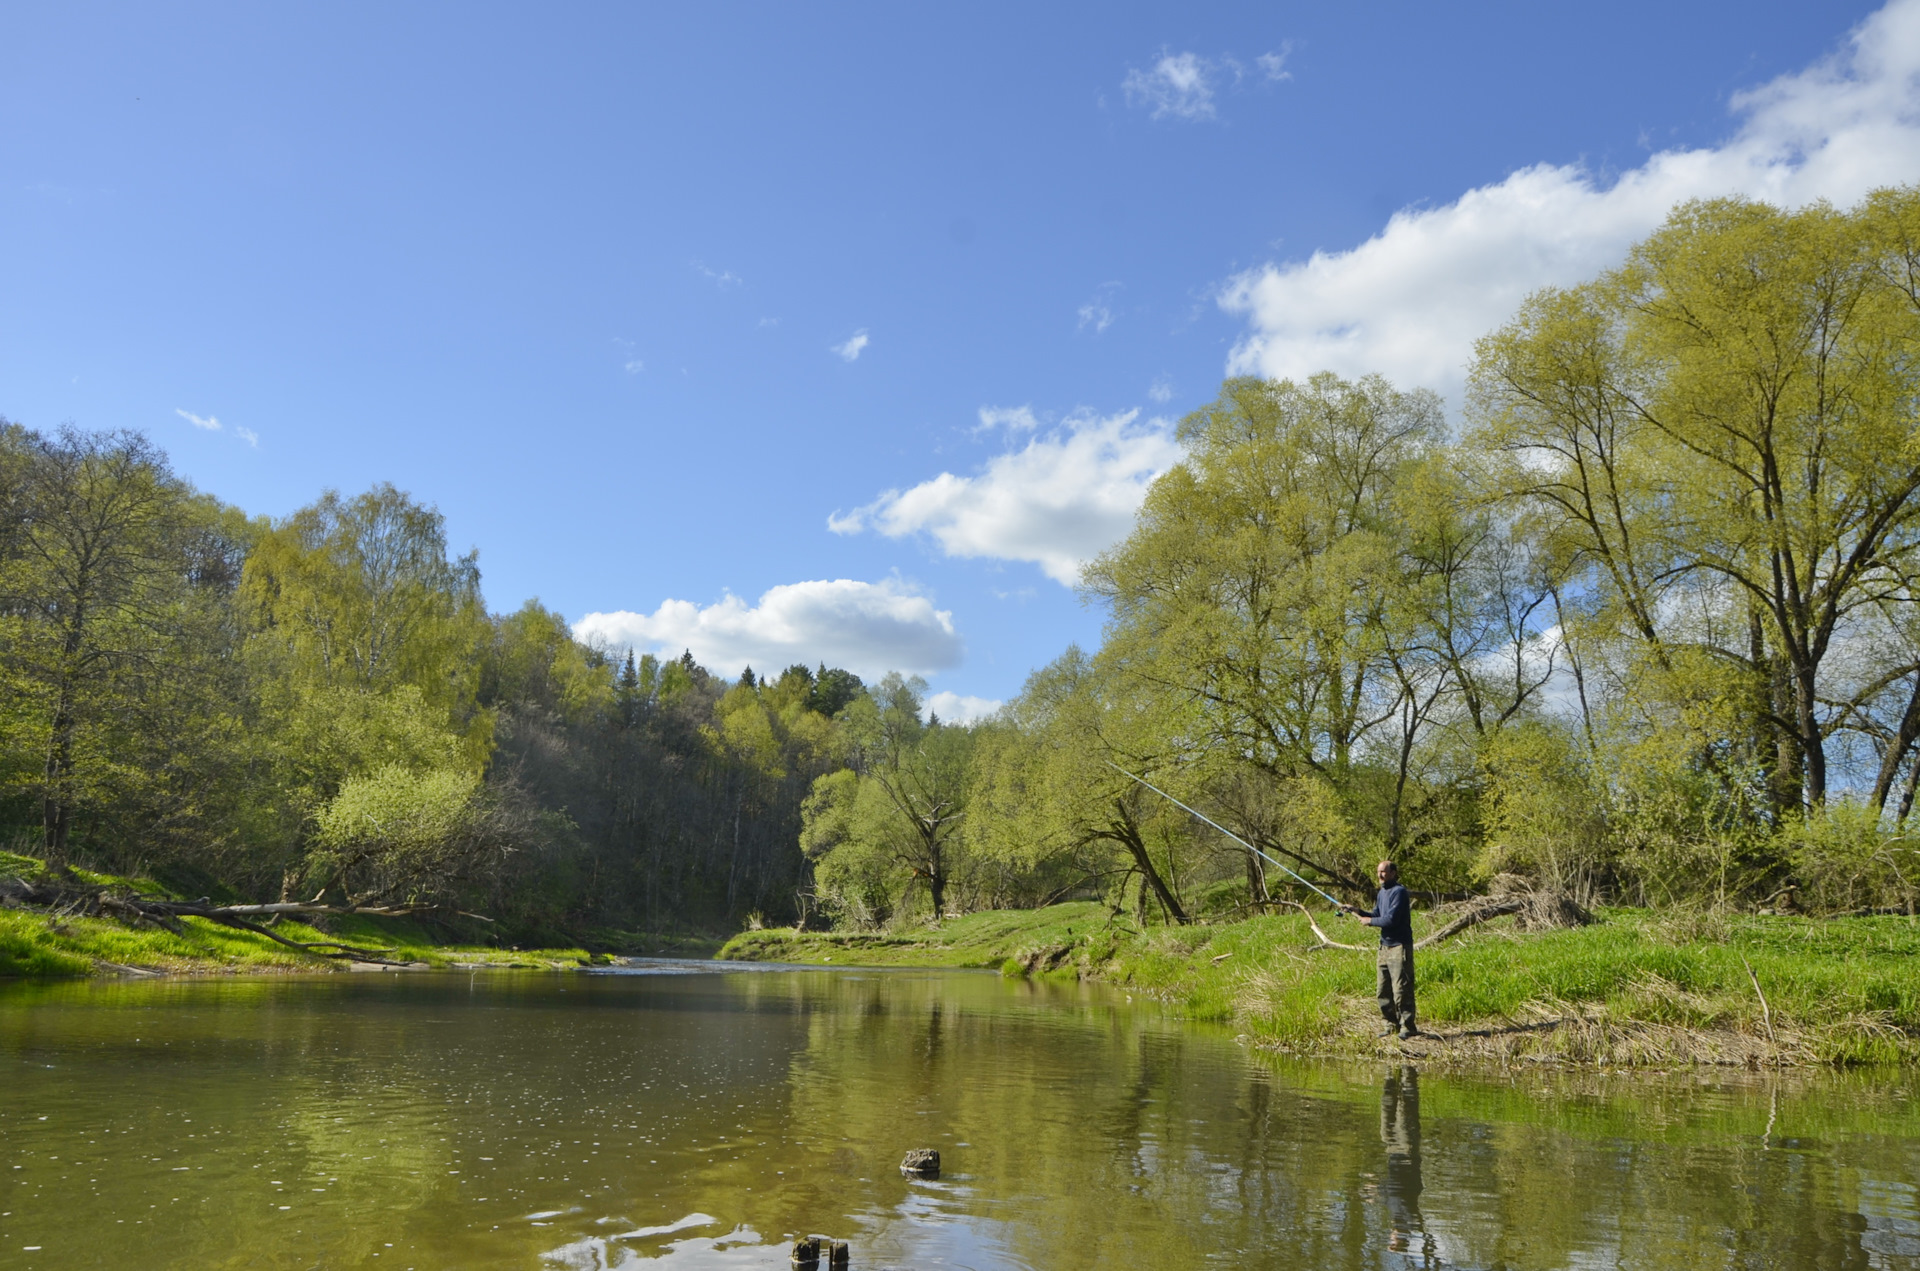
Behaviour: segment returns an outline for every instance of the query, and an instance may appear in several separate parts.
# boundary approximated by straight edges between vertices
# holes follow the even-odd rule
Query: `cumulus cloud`
[[[943,722],[957,724],[970,724],[989,717],[1004,705],[1003,701],[959,694],[951,691],[943,691],[929,695],[924,704],[927,716],[938,716]]]
[[[1169,117],[1191,121],[1207,120],[1216,117],[1214,82],[1219,71],[1211,60],[1191,52],[1164,53],[1149,70],[1130,69],[1122,83],[1129,102],[1148,106],[1154,119]]]
[[[1179,459],[1180,452],[1169,425],[1158,418],[1136,426],[1137,410],[1108,417],[1081,415],[1068,419],[1060,429],[1032,438],[1024,448],[994,457],[974,476],[960,476],[947,472],[904,491],[889,491],[867,506],[828,518],[829,529],[848,535],[870,529],[893,538],[928,533],[949,556],[1033,562],[1062,585],[1077,583],[1084,562],[1127,535],[1149,483]]]
[[[685,600],[666,600],[651,614],[622,611],[588,614],[573,626],[575,638],[617,649],[630,648],[671,658],[688,649],[702,665],[732,676],[748,665],[770,672],[794,663],[838,665],[870,679],[892,670],[910,674],[932,674],[958,665],[964,652],[949,611],[936,609],[930,599],[901,582],[886,580],[876,583],[842,579],[798,582],[771,588],[752,606],[732,594],[704,607]]]
[[[1379,370],[1400,384],[1431,386],[1458,403],[1473,339],[1507,321],[1527,295],[1543,286],[1572,284],[1619,262],[1630,245],[1657,227],[1675,204],[1689,199],[1740,194],[1791,207],[1822,198],[1849,205],[1874,188],[1920,178],[1920,0],[1895,0],[1857,27],[1836,54],[1732,99],[1738,126],[1719,147],[1661,152],[1606,185],[1583,165],[1536,165],[1435,208],[1400,211],[1381,232],[1356,248],[1254,269],[1230,281],[1219,298],[1224,309],[1247,318],[1248,330],[1229,356],[1229,372],[1294,378],[1327,368],[1349,375]]]
[[[831,351],[849,363],[856,361],[870,342],[867,329],[859,329],[853,336],[843,343],[832,347]]]

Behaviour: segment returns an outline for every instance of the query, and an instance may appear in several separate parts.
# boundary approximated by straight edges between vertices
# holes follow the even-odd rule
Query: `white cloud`
[[[833,346],[830,350],[849,363],[857,360],[870,341],[867,329],[861,329],[841,345]]]
[[[1376,370],[1403,385],[1430,385],[1458,403],[1473,339],[1507,321],[1527,295],[1544,286],[1573,284],[1619,262],[1630,245],[1657,227],[1677,202],[1739,193],[1789,207],[1825,198],[1845,206],[1877,187],[1920,179],[1920,0],[1895,0],[1852,31],[1840,53],[1732,99],[1741,124],[1720,147],[1662,152],[1605,186],[1585,166],[1542,164],[1516,172],[1499,183],[1473,189],[1443,207],[1398,212],[1375,237],[1348,251],[1315,253],[1309,260],[1263,266],[1231,280],[1219,298],[1224,309],[1247,317],[1249,329],[1229,356],[1229,372],[1293,378],[1328,368],[1350,376]]]
[[[1004,705],[1004,701],[958,694],[948,690],[929,695],[924,704],[925,712],[928,716],[937,715],[943,722],[953,724],[971,724],[991,716]]]
[[[1129,102],[1141,102],[1151,107],[1151,117],[1157,119],[1169,116],[1186,120],[1212,119],[1215,115],[1213,79],[1216,70],[1209,60],[1190,51],[1177,54],[1164,53],[1148,72],[1131,68],[1122,83]]]
[[[626,611],[587,614],[573,628],[576,638],[618,649],[630,647],[672,658],[689,649],[699,663],[725,675],[735,675],[748,665],[770,673],[796,662],[844,667],[868,679],[895,670],[910,674],[930,674],[959,665],[963,650],[949,611],[936,609],[928,598],[898,581],[866,582],[842,579],[799,582],[771,588],[752,606],[732,594],[705,608],[683,600],[665,600],[651,615]]]
[[[1173,393],[1172,385],[1169,377],[1163,374],[1155,379],[1147,390],[1148,397],[1157,404],[1165,404],[1171,400]]]
[[[214,432],[222,431],[222,426],[217,417],[210,416],[202,417],[182,409],[176,409],[176,415],[187,421],[197,428]]]
[[[691,267],[722,288],[741,285],[744,279],[729,270],[715,270],[699,260],[689,261]]]
[[[1115,316],[1112,306],[1113,298],[1122,285],[1117,282],[1107,282],[1099,288],[1092,299],[1078,308],[1078,329],[1083,330],[1092,325],[1096,334],[1104,332],[1113,323]]]
[[[235,436],[251,447],[258,448],[258,435],[251,429],[241,426],[235,426],[232,431]]]
[[[1077,582],[1084,562],[1127,535],[1149,483],[1181,457],[1169,425],[1158,418],[1136,428],[1137,410],[1105,418],[1080,414],[1052,433],[1032,438],[1024,448],[993,458],[977,476],[943,474],[904,491],[887,491],[870,505],[828,518],[828,527],[836,533],[856,533],[869,528],[892,538],[926,532],[951,556],[1036,562],[1049,577],[1069,586]]]
[[[1292,73],[1285,69],[1285,64],[1291,53],[1291,42],[1283,43],[1278,51],[1262,54],[1255,59],[1264,79],[1269,82],[1280,82],[1292,79]]]
[[[1040,425],[1030,406],[1023,405],[1018,407],[1008,408],[982,406],[977,413],[980,423],[980,432],[1002,427],[1012,430],[1035,431]]]

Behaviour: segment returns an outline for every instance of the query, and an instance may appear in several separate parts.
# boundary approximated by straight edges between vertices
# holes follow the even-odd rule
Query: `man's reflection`
[[[1421,1129],[1417,1069],[1408,1066],[1389,1073],[1385,1079],[1381,1107],[1381,1136],[1387,1159],[1382,1191],[1390,1224],[1389,1247],[1395,1251],[1418,1254],[1424,1262],[1434,1254],[1431,1238],[1424,1233],[1418,1201],[1422,1190],[1420,1147]]]

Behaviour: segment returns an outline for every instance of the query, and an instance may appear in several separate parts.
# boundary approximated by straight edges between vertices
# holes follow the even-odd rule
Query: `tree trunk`
[[[64,640],[55,707],[44,774],[43,803],[43,850],[48,865],[66,865],[72,809],[69,789],[73,770],[74,694],[75,666],[83,639],[86,608],[84,601],[74,608]]]
[[[1114,800],[1118,818],[1113,828],[1115,837],[1129,850],[1135,865],[1162,904],[1171,919],[1182,925],[1189,923],[1190,919],[1179,902],[1170,891],[1150,857],[1148,850],[1122,800]]]
[[[1825,805],[1827,778],[1824,745],[1816,714],[1816,668],[1810,660],[1796,659],[1795,672],[1796,720],[1799,726],[1799,748],[1805,767],[1805,797],[1807,806],[1818,807]]]
[[[945,916],[944,898],[947,881],[946,872],[937,865],[928,871],[927,876],[932,906],[936,920]]]
[[[1895,737],[1889,744],[1879,769],[1872,794],[1872,803],[1876,811],[1883,811],[1899,768],[1920,735],[1920,675],[1916,675],[1914,686]]]

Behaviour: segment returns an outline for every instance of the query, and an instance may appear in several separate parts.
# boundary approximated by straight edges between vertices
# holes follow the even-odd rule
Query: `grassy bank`
[[[1415,1053],[1431,1059],[1553,1060],[1600,1066],[1629,1065],[1911,1062],[1920,1058],[1920,924],[1900,917],[1817,919],[1608,910],[1599,925],[1529,934],[1500,919],[1419,954],[1420,1024],[1431,1036],[1406,1045],[1379,1038],[1371,954],[1322,948],[1299,915],[1262,917],[1224,925],[1147,929],[1109,921],[1102,907],[1087,903],[1032,911],[981,913],[926,929],[882,936],[749,932],[735,938],[719,956],[813,963],[1001,967],[1009,974],[1079,975],[1147,992],[1196,1018],[1226,1021],[1263,1047],[1303,1054]],[[1329,934],[1357,940],[1345,927]],[[1416,936],[1431,924],[1419,915]]]
[[[260,935],[191,917],[181,919],[181,933],[104,918],[51,914],[36,909],[0,907],[0,977],[46,977],[146,973],[176,974],[313,972],[350,969],[342,960],[315,958]],[[391,960],[422,968],[572,969],[613,954],[710,957],[722,942],[715,939],[614,931],[589,932],[580,947],[547,941],[540,947],[515,948],[464,942],[418,921],[364,916],[327,918],[325,929],[284,919],[273,930],[293,941],[337,940],[382,951]],[[156,896],[167,895],[166,889],[154,880],[125,878],[75,870],[81,882],[103,888],[125,888]],[[41,861],[0,852],[0,874],[36,879],[43,876]]]

